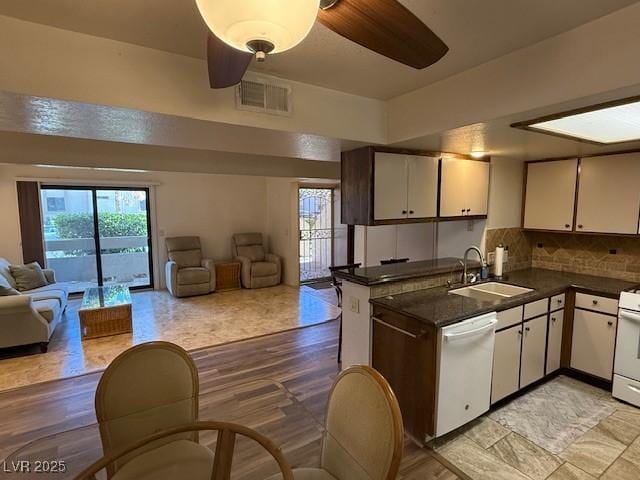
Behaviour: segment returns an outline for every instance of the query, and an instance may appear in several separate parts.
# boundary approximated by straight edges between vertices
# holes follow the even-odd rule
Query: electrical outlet
[[[352,297],[354,296],[350,297],[350,310],[354,313],[358,314],[360,309],[359,300],[357,297]]]

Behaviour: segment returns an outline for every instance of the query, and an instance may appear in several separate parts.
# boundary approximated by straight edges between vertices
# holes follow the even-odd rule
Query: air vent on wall
[[[292,109],[291,100],[291,87],[288,85],[273,79],[269,78],[245,75],[245,78],[238,84],[236,92],[236,109],[287,116],[291,114]]]

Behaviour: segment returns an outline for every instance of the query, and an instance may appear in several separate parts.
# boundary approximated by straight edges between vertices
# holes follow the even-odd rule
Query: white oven
[[[623,292],[620,297],[618,326],[614,368],[613,389],[613,397],[640,407],[640,291],[634,292]]]

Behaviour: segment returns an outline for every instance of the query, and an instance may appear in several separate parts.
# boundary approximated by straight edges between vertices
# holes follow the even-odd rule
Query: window
[[[49,197],[45,200],[47,200],[47,210],[50,212],[61,212],[66,210],[65,202],[65,197]]]

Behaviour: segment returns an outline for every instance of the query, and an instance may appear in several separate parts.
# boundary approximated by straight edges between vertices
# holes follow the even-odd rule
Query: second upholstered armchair
[[[280,284],[282,273],[281,258],[275,254],[267,253],[264,245],[262,233],[243,233],[233,235],[232,240],[232,254],[236,261],[241,262],[241,279],[243,287],[248,288],[259,288],[273,286]]]
[[[166,244],[168,255],[165,271],[167,289],[173,296],[182,297],[206,294],[213,292],[216,284],[215,265],[212,259],[203,259],[199,237],[195,236],[179,237],[166,238]]]

